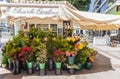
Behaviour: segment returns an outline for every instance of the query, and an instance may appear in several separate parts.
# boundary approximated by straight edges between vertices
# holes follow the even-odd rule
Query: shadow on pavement
[[[114,70],[112,67],[112,65],[110,59],[111,58],[108,58],[100,54],[97,54],[95,61],[93,64],[92,68],[89,70],[83,69],[82,71],[75,73],[78,74],[84,74],[95,73],[109,71],[110,70]]]

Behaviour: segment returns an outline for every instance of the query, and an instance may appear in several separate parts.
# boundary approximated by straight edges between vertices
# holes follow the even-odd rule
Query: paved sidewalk
[[[102,46],[90,44],[89,46],[95,49],[101,54],[111,59],[111,61],[113,68],[116,68],[114,69],[119,68],[120,68],[120,47],[116,47],[106,46]]]
[[[75,75],[70,75],[66,72],[68,71],[63,71],[62,75],[58,76],[57,77],[54,73],[56,72],[52,71],[47,71],[47,75],[45,76],[40,76],[38,75],[38,71],[37,71],[32,75],[27,75],[25,71],[22,71],[22,73],[18,75],[11,75],[13,74],[9,71],[2,68],[0,68],[0,79],[120,79],[120,56],[119,54],[120,48],[115,47],[113,48],[114,47],[104,46],[95,46],[91,44],[88,46],[95,48],[97,50],[98,50],[99,53],[98,53],[92,68],[93,69],[89,70],[84,69],[80,71],[77,71]]]

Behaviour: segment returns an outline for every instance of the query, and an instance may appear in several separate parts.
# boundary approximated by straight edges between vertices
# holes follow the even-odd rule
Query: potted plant
[[[92,63],[93,63],[95,58],[97,54],[97,51],[91,48],[90,49],[90,55],[87,59],[86,63],[85,64],[85,68],[87,69],[91,69],[92,65]]]
[[[19,52],[19,57],[23,62],[26,61],[27,65],[27,73],[29,74],[31,74],[35,71],[33,69],[34,63],[33,63],[35,59],[35,54],[32,50],[32,47],[23,46],[20,53]]]
[[[7,59],[5,55],[4,54],[3,52],[2,63],[2,67],[5,68],[7,67]]]
[[[4,52],[6,57],[7,57],[8,69],[11,70],[13,69],[13,66],[11,65],[13,65],[12,62],[12,61],[9,55],[10,55],[11,50],[13,46],[12,42],[9,40],[6,44],[2,51]]]
[[[46,45],[44,43],[40,43],[39,47],[37,47],[36,56],[36,61],[37,61],[39,66],[40,72],[39,74],[41,75],[45,75],[46,74],[45,71],[45,66],[47,59],[47,52]]]
[[[54,58],[56,70],[55,69],[55,74],[58,75],[62,74],[62,69],[61,71],[62,63],[63,61],[64,63],[64,53],[59,50],[56,50],[54,53]]]
[[[46,44],[47,48],[47,52],[48,62],[48,68],[49,70],[53,70],[54,68],[54,63],[53,58],[55,50],[56,49],[54,45],[54,40],[52,35],[49,35],[47,39],[47,43]]]

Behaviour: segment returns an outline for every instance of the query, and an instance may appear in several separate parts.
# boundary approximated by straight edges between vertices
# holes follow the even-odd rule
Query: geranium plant
[[[64,52],[59,51],[61,50],[56,50],[54,53],[54,61],[57,62],[64,62]]]
[[[23,46],[20,53],[18,54],[20,55],[18,55],[23,62],[25,61],[30,62],[34,61],[35,57],[35,56],[34,52],[33,52],[31,47]]]

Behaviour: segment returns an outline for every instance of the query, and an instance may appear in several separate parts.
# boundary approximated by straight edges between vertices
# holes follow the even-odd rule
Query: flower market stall
[[[69,37],[65,38],[61,37],[56,37],[51,31],[47,32],[47,33],[41,30],[37,30],[37,29],[33,27],[30,31],[26,33],[22,31],[20,31],[18,35],[14,37],[12,41],[8,41],[5,47],[2,49],[3,53],[3,64],[6,64],[8,69],[11,70],[12,70],[13,74],[18,74],[22,72],[21,70],[25,70],[28,74],[32,74],[37,70],[39,70],[39,75],[46,75],[48,70],[46,71],[46,69],[49,69],[49,71],[51,71],[55,70],[55,74],[57,75],[61,75],[62,74],[62,70],[64,70],[68,71],[69,74],[75,74],[76,70],[80,71],[82,68],[91,69],[93,63],[96,55],[97,53],[98,52],[93,49],[88,47],[88,42],[79,37]]]

